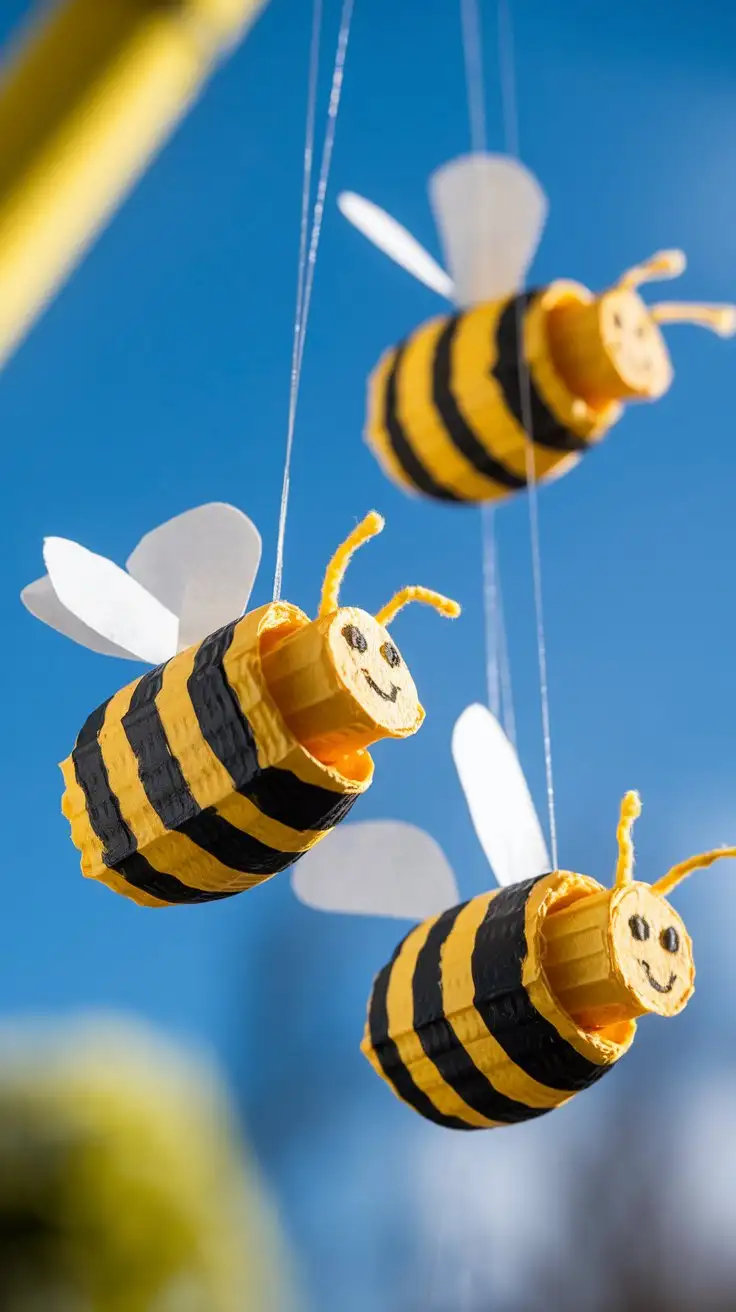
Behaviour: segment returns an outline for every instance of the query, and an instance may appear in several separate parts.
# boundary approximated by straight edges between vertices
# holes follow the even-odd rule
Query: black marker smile
[[[387,693],[377,685],[367,670],[363,669],[362,671],[367,682],[373,691],[379,695],[382,699],[392,703],[396,702],[399,690],[395,684],[391,684],[391,692]]]
[[[665,987],[657,981],[653,976],[649,965],[646,961],[640,960],[640,964],[644,967],[648,980],[652,988],[656,991],[662,994],[666,994],[671,991],[677,978],[676,974],[671,974],[668,983]]]

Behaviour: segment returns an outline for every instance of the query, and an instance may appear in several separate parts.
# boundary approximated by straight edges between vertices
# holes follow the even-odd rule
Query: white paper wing
[[[376,246],[418,280],[447,299],[454,300],[455,292],[451,278],[405,228],[378,206],[352,192],[343,192],[338,197],[338,206],[343,215]]]
[[[293,868],[292,885],[296,896],[307,905],[318,910],[419,920],[438,914],[459,901],[458,889],[452,869],[437,842],[423,831],[411,825],[395,821],[376,821],[340,826],[308,852]]]
[[[521,287],[543,231],[548,206],[546,197],[535,177],[519,162],[507,156],[476,153],[453,160],[436,171],[430,178],[430,198],[442,241],[445,259],[454,283],[456,302],[463,307],[509,295]]]
[[[31,614],[58,632],[78,643],[100,654],[132,659],[136,659],[134,654],[107,640],[90,628],[64,607],[55,592],[49,576],[44,576],[26,587],[21,593],[21,600]]]
[[[515,750],[497,720],[486,707],[477,704],[467,707],[455,724],[452,740],[452,753],[477,836],[499,884],[508,885],[551,871],[546,845],[530,793]]]
[[[44,557],[52,587],[63,607],[102,638],[123,649],[137,659],[156,665],[169,659],[177,650],[178,618],[127,573],[112,562],[69,540],[51,536],[44,541]]]
[[[178,515],[145,535],[126,562],[128,573],[179,618],[178,650],[183,650],[244,613],[256,578],[261,556],[261,536],[252,521],[236,507],[223,503],[208,503]]]

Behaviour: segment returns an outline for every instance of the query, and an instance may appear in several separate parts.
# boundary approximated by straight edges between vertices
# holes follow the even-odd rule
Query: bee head
[[[402,589],[374,616],[362,609],[339,606],[339,593],[350,559],[359,547],[383,530],[385,520],[375,512],[370,512],[338,549],[328,565],[322,591],[318,618],[337,678],[354,701],[356,711],[368,715],[380,731],[376,736],[404,737],[416,732],[425,717],[410,670],[389,632],[389,626],[399,611],[413,601],[429,605],[446,617],[455,618],[461,613],[458,603],[419,585]]]
[[[600,887],[550,912],[543,930],[545,976],[557,1002],[584,1030],[603,1031],[607,1026],[628,1023],[649,1012],[670,1018],[683,1010],[693,993],[695,972],[692,944],[685,925],[665,896],[687,875],[724,857],[736,857],[736,848],[719,848],[693,857],[674,867],[653,885],[634,879],[634,850],[630,832],[642,808],[638,794],[630,791],[623,799],[617,832],[618,860],[613,888]]]
[[[659,324],[679,322],[700,325],[722,336],[729,336],[736,332],[736,307],[690,303],[663,302],[648,307],[637,290],[643,282],[679,276],[686,267],[685,254],[678,249],[660,252],[626,272],[616,285],[598,299],[600,332],[603,346],[619,382],[619,394],[626,399],[656,399],[666,392],[672,380],[673,370],[668,350]]]
[[[410,672],[388,629],[394,618],[409,602],[423,602],[451,619],[461,613],[457,603],[420,585],[402,589],[375,616],[360,608],[340,606],[340,590],[349,562],[357,549],[384,528],[384,518],[371,511],[338,548],[327,567],[317,619],[302,625],[262,656],[264,676],[272,696],[289,728],[304,748],[327,765],[338,765],[383,738],[403,738],[418,732],[425,714]]]
[[[642,807],[638,794],[632,791],[623,799],[617,835],[619,850],[616,878],[610,901],[609,939],[613,964],[620,981],[629,993],[636,1013],[650,1012],[672,1017],[684,1008],[693,992],[695,971],[691,940],[683,922],[665,896],[691,872],[711,865],[720,858],[736,856],[736,848],[716,849],[693,857],[675,866],[652,885],[635,880],[633,876],[634,857],[631,828]]]
[[[573,395],[597,412],[624,401],[658,399],[669,389],[674,369],[660,325],[679,322],[700,325],[725,337],[736,333],[736,306],[670,302],[647,305],[637,289],[646,281],[676,277],[685,270],[685,255],[679,250],[662,251],[626,272],[613,287],[594,297],[584,288],[571,284],[572,291],[550,306],[547,323],[550,351],[560,376]]]

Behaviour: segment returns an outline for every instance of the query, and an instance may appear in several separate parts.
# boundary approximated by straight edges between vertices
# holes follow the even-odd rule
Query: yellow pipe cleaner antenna
[[[350,561],[359,547],[382,531],[385,525],[384,517],[372,510],[365,517],[348,536],[338,548],[328,564],[324,579],[318,613],[319,617],[329,614],[338,609],[340,588]]]
[[[413,602],[423,603],[432,607],[440,614],[448,618],[457,618],[461,612],[461,608],[457,602],[437,592],[419,585],[413,585],[400,590],[375,616],[378,623],[386,627],[390,624],[395,617],[404,607]]]
[[[650,316],[655,323],[688,323],[708,328],[722,337],[730,337],[736,333],[736,305],[714,305],[695,303],[663,302],[649,307]]]
[[[633,289],[645,282],[657,280],[673,278],[682,274],[686,266],[686,257],[683,251],[676,249],[659,251],[638,265],[632,268],[623,274],[617,285],[621,288]]]
[[[652,885],[652,890],[664,896],[696,869],[707,868],[720,859],[727,858],[736,858],[736,847],[722,847],[692,857],[676,865],[658,881]]]
[[[619,821],[617,829],[618,857],[615,878],[615,886],[620,887],[632,881],[634,872],[634,848],[631,834],[634,823],[641,813],[642,806],[639,794],[635,791],[630,791],[625,794],[621,804]]]

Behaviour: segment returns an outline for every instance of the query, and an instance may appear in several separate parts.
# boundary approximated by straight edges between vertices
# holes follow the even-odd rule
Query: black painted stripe
[[[467,1105],[490,1120],[510,1124],[522,1122],[543,1115],[548,1109],[532,1108],[497,1091],[489,1080],[476,1065],[457,1037],[450,1021],[445,1014],[441,978],[441,951],[465,903],[446,911],[433,925],[418,956],[413,980],[414,1026],[426,1055],[435,1066],[444,1080]]]
[[[190,888],[169,873],[162,873],[154,869],[140,853],[136,852],[115,867],[116,871],[132,886],[165,902],[179,905],[190,904],[199,904],[224,899],[234,895],[239,890],[223,892],[211,892]]]
[[[526,478],[515,473],[491,455],[468,424],[460,410],[452,389],[452,356],[455,339],[460,325],[465,316],[459,314],[451,317],[437,341],[433,369],[433,400],[448,436],[458,451],[473,467],[477,472],[511,491],[517,491],[525,488],[527,484]]]
[[[187,688],[203,737],[217,758],[230,775],[236,790],[244,791],[258,772],[257,744],[252,730],[226,678],[222,663],[232,642],[238,621],[233,621],[208,637],[197,650]]]
[[[166,666],[162,665],[143,676],[136,686],[128,709],[121,719],[122,728],[136,758],[139,777],[149,802],[166,829],[175,830],[196,815],[199,808],[191,793],[178,761],[171,751],[166,733],[155,700],[161,689]]]
[[[526,314],[533,301],[540,293],[540,289],[535,289],[510,299],[498,320],[496,335],[497,363],[491,372],[502,391],[509,411],[536,445],[557,451],[571,453],[588,449],[588,441],[566,427],[548,407],[537,389],[526,362],[523,345],[523,328]]]
[[[98,734],[103,725],[110,698],[89,715],[79,734],[71,756],[77,781],[84,795],[87,815],[91,828],[102,844],[102,858],[105,865],[112,866],[134,853],[137,846],[135,836],[122,817],[118,800],[110,786],[107,769],[98,740]]]
[[[325,831],[337,825],[350,812],[360,793],[338,793],[322,787],[301,781],[292,772],[276,767],[268,767],[261,770],[249,786],[239,791],[249,798],[261,813],[298,831]]]
[[[499,890],[490,901],[485,917],[477,933],[472,955],[472,973],[475,990],[474,1003],[490,1032],[513,1062],[539,1083],[555,1090],[572,1093],[588,1087],[610,1069],[610,1065],[597,1065],[578,1053],[533,1006],[522,983],[522,967],[527,954],[525,930],[525,908],[530,892],[538,880],[534,879]]]
[[[144,676],[136,686],[129,709],[122,718],[122,725],[137,760],[139,776],[148,800],[166,829],[183,834],[210,856],[229,869],[248,874],[267,875],[278,873],[294,863],[299,855],[275,848],[244,832],[220,815],[214,807],[200,808],[187,783],[178,761],[172,752],[155,700],[162,686],[164,671],[163,665]]]
[[[407,477],[416,488],[427,495],[446,502],[462,503],[463,499],[447,487],[435,479],[422,463],[408,440],[406,431],[399,417],[397,399],[399,373],[410,339],[398,347],[385,383],[384,426],[388,435],[393,452]]]
[[[222,662],[231,644],[238,621],[234,621],[207,638],[199,647],[188,683],[188,692],[203,736],[214,754],[230,775],[235,789],[250,800],[263,815],[296,830],[328,830],[344,818],[358,797],[356,793],[337,793],[317,785],[302,782],[288,770],[272,767],[259,767],[255,735],[227,679]]]
[[[303,853],[286,852],[273,848],[239,829],[224,818],[213,808],[207,808],[179,826],[177,832],[186,836],[201,849],[229,869],[246,874],[266,876],[278,873],[293,865]]]
[[[374,984],[369,1007],[369,1031],[371,1043],[385,1077],[399,1096],[425,1118],[446,1128],[464,1130],[472,1130],[478,1128],[456,1118],[442,1114],[416,1084],[401,1058],[396,1044],[389,1034],[387,996],[390,977],[395,962],[403,945],[403,941],[396,950],[390,962],[378,975]]]
[[[88,716],[77,737],[75,747],[77,749],[83,748],[96,742],[100,731],[104,723],[106,712],[112,698],[108,698],[104,703],[99,706]]]

